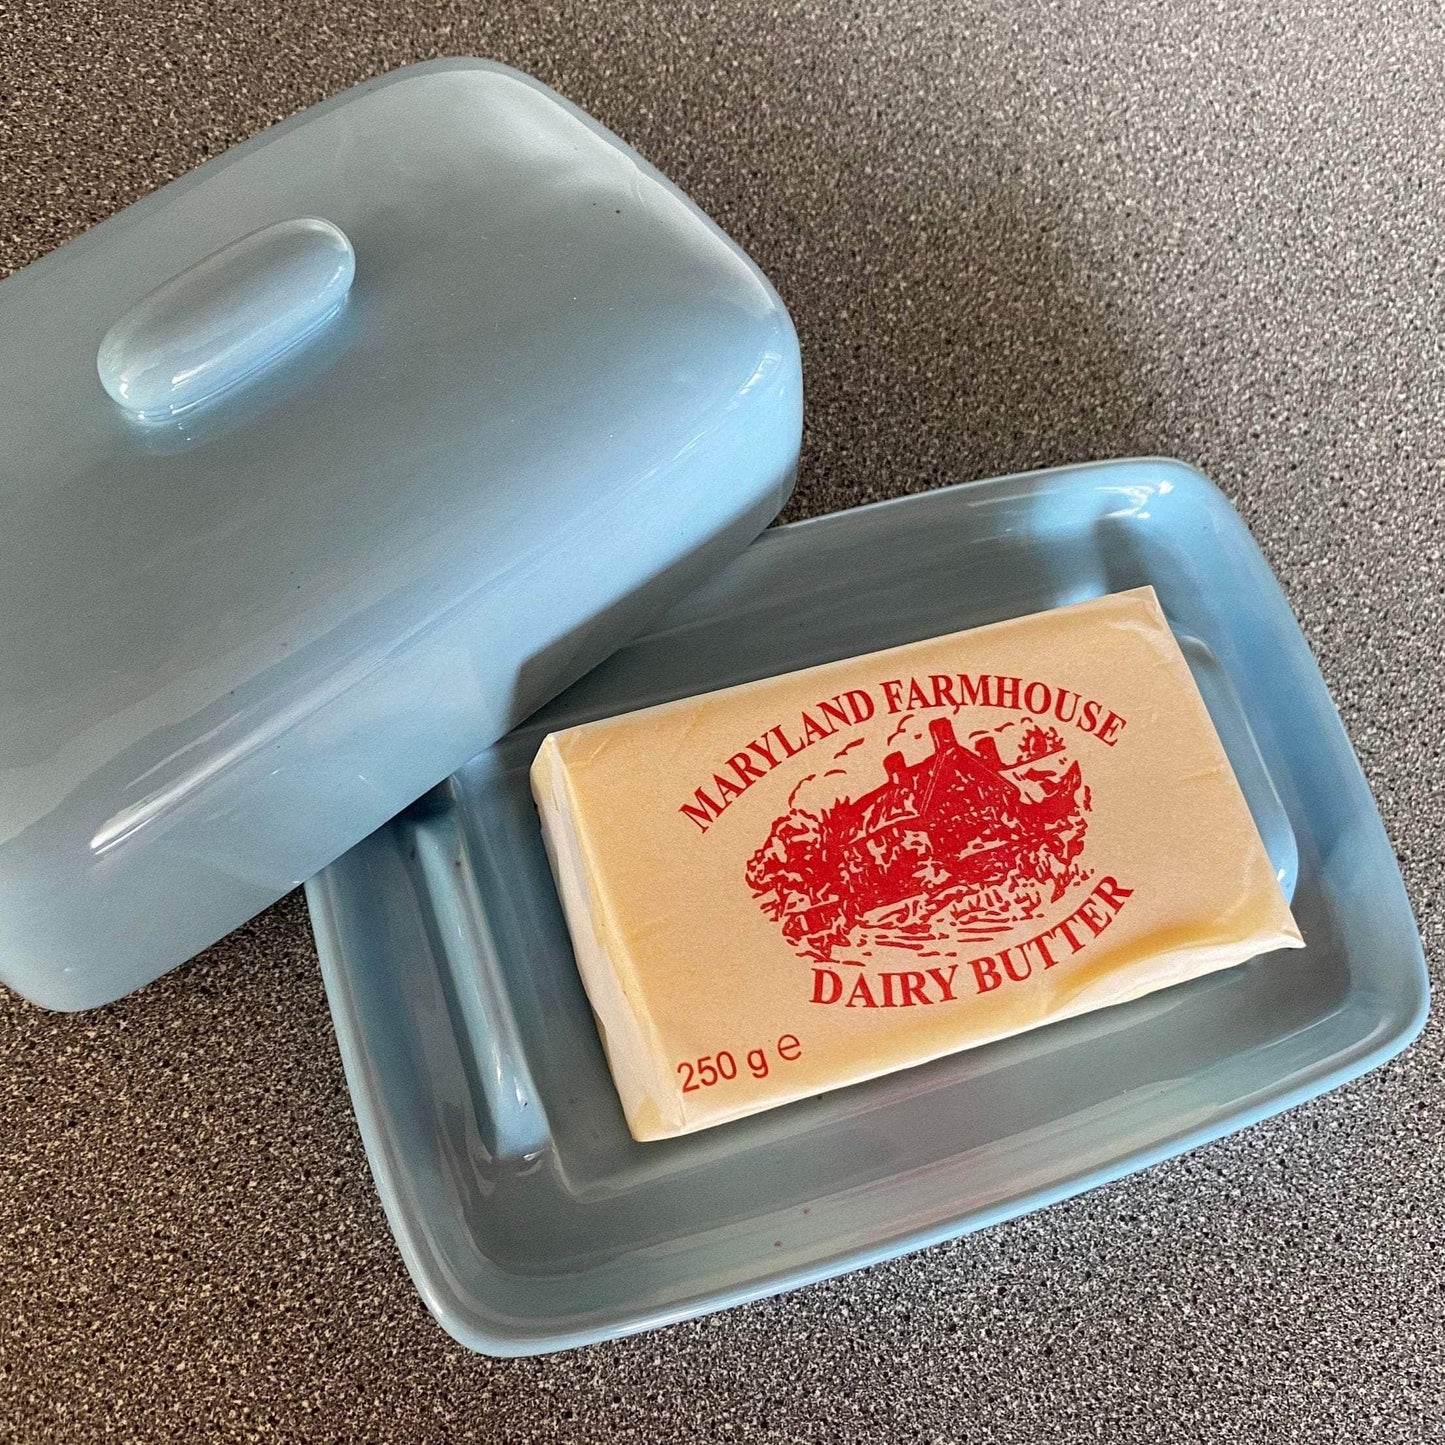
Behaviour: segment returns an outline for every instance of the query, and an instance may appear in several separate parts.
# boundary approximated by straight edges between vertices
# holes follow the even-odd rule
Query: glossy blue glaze
[[[0,284],[0,619],[0,978],[44,1005],[73,1009],[129,992],[234,928],[396,813],[638,630],[649,615],[741,549],[775,514],[790,490],[802,420],[797,340],[780,299],[742,252],[647,162],[544,86],[500,65],[449,60],[394,72],[281,125],[134,206]],[[341,314],[259,374],[166,422],[138,425],[96,382],[100,338],[164,285],[245,236],[304,216],[325,216],[355,247],[357,276]],[[252,279],[264,294],[300,273],[264,267]],[[234,285],[217,317],[238,316]]]
[[[225,394],[315,335],[342,308],[355,276],[355,255],[349,240],[335,225],[321,219],[303,218],[273,223],[235,241],[158,286],[115,323],[101,340],[96,367],[103,387],[118,405],[141,420],[167,419]]]
[[[1237,513],[1200,474],[1175,462],[1141,459],[967,484],[774,530],[581,681],[307,886],[338,1037],[374,1176],[404,1257],[430,1309],[454,1336],[474,1349],[510,1355],[567,1347],[669,1322],[857,1268],[1034,1209],[1225,1134],[1349,1079],[1399,1050],[1423,1024],[1428,997],[1423,952],[1392,851],[1351,748],[1289,606]],[[1184,649],[1292,902],[1307,945],[1138,1000],[676,1140],[638,1144],[628,1135],[571,953],[528,789],[527,768],[544,733],[593,718],[1143,584],[1153,584]]]

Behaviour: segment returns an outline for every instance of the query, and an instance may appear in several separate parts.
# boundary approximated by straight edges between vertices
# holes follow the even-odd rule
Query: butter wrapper
[[[1303,941],[1217,735],[1152,589],[1146,588],[698,696],[549,735],[533,764],[532,783],[578,962],[631,1133],[641,1141],[680,1135],[1167,987]]]

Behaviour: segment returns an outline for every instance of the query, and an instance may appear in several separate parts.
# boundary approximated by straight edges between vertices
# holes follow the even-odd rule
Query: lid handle
[[[345,303],[356,271],[352,243],[338,227],[320,218],[298,218],[273,224],[242,237],[158,286],[109,329],[97,352],[97,372],[106,391],[126,411],[139,420],[168,419],[215,398],[263,370],[320,331]]]

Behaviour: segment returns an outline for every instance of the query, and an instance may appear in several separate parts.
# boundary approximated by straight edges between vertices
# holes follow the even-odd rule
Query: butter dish
[[[1176,462],[1138,459],[972,483],[774,529],[606,662],[310,882],[307,891],[344,1062],[378,1188],[406,1262],[433,1314],[463,1344],[494,1354],[526,1354],[609,1338],[791,1288],[980,1228],[1118,1177],[1296,1104],[1383,1062],[1419,1031],[1429,998],[1421,944],[1381,820],[1307,645],[1268,566],[1233,507],[1202,475]],[[1171,989],[683,1137],[642,1143],[631,1139],[577,971],[530,795],[528,772],[544,737],[573,724],[1146,585],[1152,587],[1186,658],[1306,944]]]
[[[548,88],[502,65],[457,58],[400,69],[292,118],[158,191],[0,284],[0,966],[0,980],[43,1006],[75,1010],[119,999],[205,947],[304,880],[347,1079],[381,1198],[417,1287],[441,1323],[470,1348],[511,1355],[604,1339],[820,1278],[1030,1209],[1286,1107],[1380,1062],[1419,1028],[1427,1001],[1422,949],[1378,815],[1297,624],[1243,523],[1207,480],[1175,462],[1110,463],[958,487],[760,534],[790,494],[802,427],[798,341],[781,299],[746,255],[646,161]],[[630,709],[1117,592],[1154,587],[1307,947],[689,1136],[639,1145],[626,1132],[550,876],[526,776],[545,734]]]

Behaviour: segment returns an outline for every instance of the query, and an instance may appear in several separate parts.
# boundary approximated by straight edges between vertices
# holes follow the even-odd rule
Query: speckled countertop
[[[1445,29],[1437,0],[1131,3],[1127,0],[778,4],[608,0],[588,5],[321,0],[38,5],[0,3],[0,266],[16,267],[268,123],[386,68],[442,53],[488,54],[532,71],[600,117],[691,192],[763,264],[794,312],[808,365],[809,431],[794,516],[1031,466],[1128,453],[1176,453],[1209,471],[1237,501],[1286,585],[1378,795],[1437,968],[1445,906],[1445,613]],[[0,999],[0,1439],[455,1441],[1401,1441],[1445,1439],[1445,1093],[1439,1023],[1387,1068],[1283,1118],[1042,1214],[850,1278],[660,1333],[548,1359],[499,1363],[465,1354],[430,1321],[405,1275],[367,1177],[300,899],[291,898],[165,981],[94,1015],[60,1017]]]

